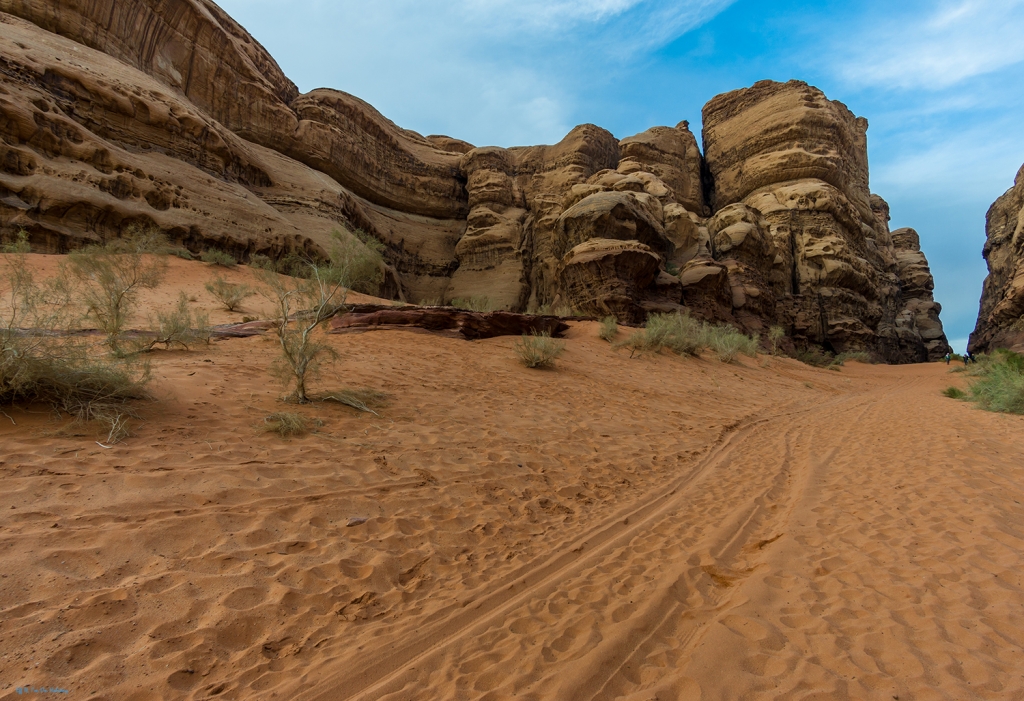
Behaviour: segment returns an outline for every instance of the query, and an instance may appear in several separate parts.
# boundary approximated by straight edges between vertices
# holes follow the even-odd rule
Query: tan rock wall
[[[986,242],[983,252],[990,272],[984,283],[977,326],[969,341],[972,352],[989,352],[997,348],[1010,348],[1024,352],[1024,166],[1016,176],[1015,185],[994,203],[987,215]]]

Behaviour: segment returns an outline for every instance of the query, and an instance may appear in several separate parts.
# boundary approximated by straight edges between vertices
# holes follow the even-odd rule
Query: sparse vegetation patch
[[[555,360],[565,351],[565,342],[551,338],[549,333],[543,333],[538,335],[524,335],[514,345],[515,352],[524,366],[533,369],[544,369],[553,367]]]

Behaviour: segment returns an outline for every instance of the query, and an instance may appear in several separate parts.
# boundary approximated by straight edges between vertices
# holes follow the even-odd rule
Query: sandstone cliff
[[[984,284],[978,322],[969,345],[971,352],[987,352],[999,348],[1010,348],[1024,353],[1024,166],[1016,176],[1014,186],[995,202],[988,212],[984,253],[990,272]]]
[[[450,137],[424,136],[399,128],[356,97],[326,89],[301,95],[263,48],[209,0],[0,0],[0,227],[25,227],[37,247],[55,252],[116,235],[135,222],[154,224],[194,251],[213,244],[242,256],[324,250],[333,230],[362,229],[386,244],[391,296],[412,301],[487,296],[494,305],[514,311],[562,306],[639,323],[651,311],[685,310],[757,333],[781,324],[797,344],[817,344],[835,350],[869,350],[894,363],[933,359],[947,352],[926,262],[914,233],[889,232],[886,204],[869,193],[865,122],[805,83],[763,83],[716,98],[704,108],[704,156],[686,122],[621,139],[594,125],[579,126],[555,146],[479,148]]]

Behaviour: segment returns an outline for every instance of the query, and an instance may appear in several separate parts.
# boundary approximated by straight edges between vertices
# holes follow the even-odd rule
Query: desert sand
[[[391,396],[378,416],[326,404],[289,408],[267,369],[276,352],[272,338],[230,339],[192,350],[154,352],[153,401],[142,403],[132,437],[106,450],[89,431],[69,431],[47,411],[4,408],[0,431],[0,699],[22,698],[19,687],[67,688],[61,698],[145,701],[163,699],[389,699],[660,699],[1024,699],[1024,418],[986,413],[939,395],[944,387],[965,382],[941,363],[896,367],[849,364],[837,373],[778,358],[742,359],[734,364],[665,355],[634,357],[598,339],[595,322],[575,322],[555,371],[530,371],[517,364],[509,337],[473,342],[400,330],[330,336],[342,358],[319,382],[323,388],[371,387]],[[256,298],[239,315],[218,311],[202,284],[222,270],[172,259],[168,282],[145,298],[146,309],[169,307],[183,289],[220,324],[266,313]],[[266,415],[290,409],[324,422],[315,434],[289,441],[259,430]],[[37,271],[52,269],[54,258],[31,256]],[[240,281],[250,275],[241,267],[224,275]]]

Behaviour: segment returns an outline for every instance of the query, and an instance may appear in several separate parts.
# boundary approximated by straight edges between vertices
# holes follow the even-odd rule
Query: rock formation
[[[977,327],[971,337],[969,347],[972,352],[987,352],[1000,348],[1008,348],[1024,353],[1024,166],[1016,176],[1014,186],[995,202],[988,212],[984,253],[990,272],[984,284]]]
[[[759,334],[781,324],[797,344],[818,344],[834,350],[869,350],[894,363],[927,360],[947,352],[929,272],[915,234],[888,230],[887,206],[869,192],[865,122],[805,83],[765,83],[717,97],[704,110],[704,156],[686,122],[619,140],[599,126],[580,125],[553,147],[479,148],[447,136],[422,136],[394,125],[364,102],[341,92],[320,89],[302,96],[264,49],[210,0],[103,0],[69,3],[52,0],[0,0],[0,228],[25,228],[39,250],[66,251],[87,241],[117,236],[132,224],[157,225],[172,239],[196,251],[213,245],[245,258],[259,252],[276,257],[294,249],[323,254],[334,232],[361,229],[385,244],[391,297],[413,301],[487,297],[494,306],[516,312],[563,307],[637,324],[653,311],[685,310]]]

